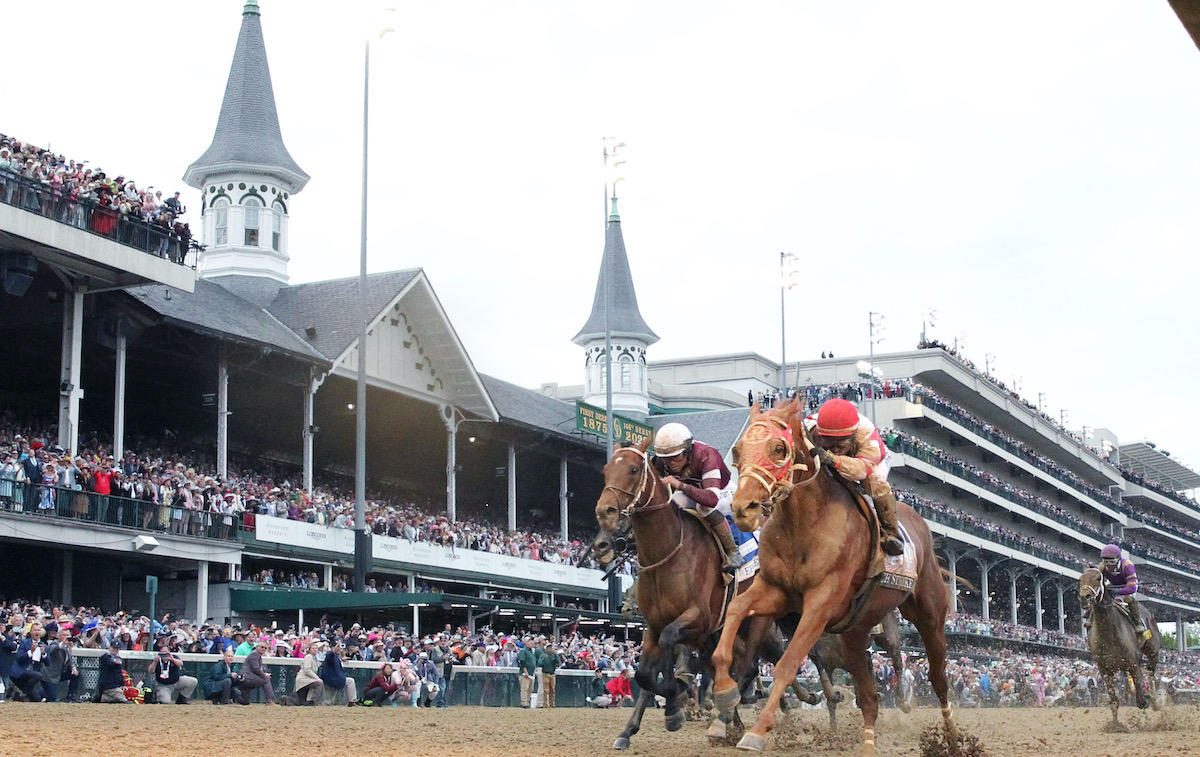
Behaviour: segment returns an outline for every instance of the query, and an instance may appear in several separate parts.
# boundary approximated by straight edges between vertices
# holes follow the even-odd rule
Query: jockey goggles
[[[784,486],[790,486],[793,472],[797,470],[808,471],[808,466],[802,463],[796,463],[795,446],[792,430],[784,420],[771,416],[752,422],[741,440],[760,446],[758,452],[738,466],[739,474],[750,478],[758,483],[771,495]],[[779,439],[784,442],[787,452],[783,459],[777,461],[771,457],[767,451],[767,443],[773,439]],[[806,448],[811,448],[811,443],[804,437]]]

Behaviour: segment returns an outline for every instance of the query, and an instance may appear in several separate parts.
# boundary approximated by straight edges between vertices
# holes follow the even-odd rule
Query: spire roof
[[[614,197],[606,230],[605,246],[591,313],[585,325],[572,341],[581,346],[595,338],[603,338],[605,333],[604,313],[605,305],[605,270],[609,271],[611,290],[609,321],[610,331],[617,336],[635,337],[645,340],[646,344],[657,342],[659,338],[644,321],[640,312],[624,242],[616,202]]]
[[[213,140],[207,151],[185,171],[184,180],[191,186],[202,189],[206,176],[224,169],[239,170],[252,169],[272,173],[291,186],[290,192],[299,192],[310,178],[291,157],[282,139],[262,32],[259,10],[256,0],[249,0],[244,7],[241,27]]]

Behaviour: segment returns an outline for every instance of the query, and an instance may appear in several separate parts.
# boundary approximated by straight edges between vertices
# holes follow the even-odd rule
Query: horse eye
[[[631,467],[630,469],[632,474],[639,474],[641,471],[641,467],[636,465]]]

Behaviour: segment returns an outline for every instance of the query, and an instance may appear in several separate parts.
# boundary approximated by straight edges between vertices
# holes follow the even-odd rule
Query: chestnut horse
[[[628,749],[631,737],[638,732],[644,710],[655,693],[667,699],[665,716],[667,731],[678,731],[685,721],[684,705],[690,688],[688,666],[692,650],[698,653],[703,674],[712,681],[710,651],[722,622],[727,590],[722,575],[722,557],[713,537],[699,519],[680,511],[647,455],[649,438],[636,446],[618,448],[604,468],[604,487],[596,506],[596,520],[603,534],[597,541],[597,555],[605,563],[612,553],[602,542],[618,531],[625,517],[631,522],[640,568],[636,601],[647,624],[635,678],[641,690],[628,724],[613,744],[615,749]],[[782,636],[769,619],[750,619],[747,631],[760,640],[754,649],[739,645],[738,655],[740,667],[752,667],[741,660],[757,661],[759,645],[772,661],[779,659],[783,647]],[[709,736],[724,737],[724,721]],[[725,627],[736,637],[739,624]],[[815,695],[804,700],[816,704]],[[738,678],[746,686],[746,675]]]
[[[1126,674],[1132,677],[1136,705],[1144,710],[1149,704],[1156,710],[1160,708],[1156,672],[1159,660],[1161,637],[1158,627],[1149,611],[1143,607],[1139,608],[1146,627],[1152,631],[1152,637],[1143,643],[1139,641],[1131,623],[1114,604],[1113,595],[1106,590],[1103,575],[1098,568],[1090,567],[1083,571],[1079,580],[1078,598],[1087,626],[1087,644],[1109,695],[1113,724],[1118,724],[1119,696],[1113,677],[1119,672],[1121,676],[1121,689],[1125,686]],[[1147,655],[1151,698],[1146,698],[1142,666],[1143,649]]]
[[[749,590],[734,599],[712,662],[716,668],[715,699],[723,718],[737,705],[737,685],[730,675],[736,628],[747,617],[772,619],[799,612],[799,623],[775,671],[784,681],[794,677],[805,656],[823,633],[845,619],[875,557],[867,521],[847,487],[819,462],[802,424],[804,415],[795,399],[766,413],[753,406],[750,425],[734,447],[734,461],[740,472],[733,503],[734,522],[742,529],[754,529],[769,512],[759,540],[760,570]],[[871,630],[894,608],[915,625],[923,640],[929,663],[929,680],[941,704],[947,740],[956,744],[959,734],[953,720],[945,668],[946,646],[944,626],[951,604],[949,589],[934,552],[932,536],[925,521],[909,506],[899,502],[898,517],[915,544],[917,576],[912,593],[879,586],[853,624],[840,633],[844,663],[854,679],[864,719],[863,757],[874,755],[874,730],[878,709],[878,697],[866,651]],[[783,687],[775,687],[752,729],[745,734],[737,747],[761,752],[766,746],[766,735],[774,726]]]

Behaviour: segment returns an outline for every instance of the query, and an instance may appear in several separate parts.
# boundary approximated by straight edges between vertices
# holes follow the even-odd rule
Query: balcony
[[[193,240],[181,236],[172,229],[118,213],[116,208],[93,201],[74,198],[41,182],[0,169],[0,244],[5,248],[86,276],[105,285],[132,286],[157,283],[191,292],[194,287],[196,261],[203,248]]]

